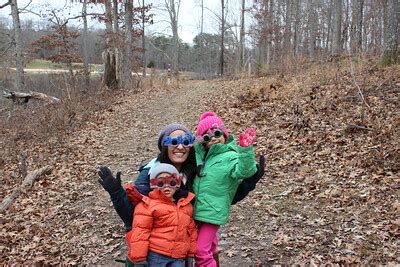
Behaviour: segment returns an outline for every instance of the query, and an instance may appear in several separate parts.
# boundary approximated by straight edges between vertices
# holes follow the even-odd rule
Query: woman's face
[[[185,147],[181,144],[175,147],[173,146],[168,146],[168,156],[171,161],[177,168],[181,166],[187,159],[189,155],[190,147]],[[172,132],[169,136],[173,138],[177,138],[180,135],[185,136],[185,132],[181,130],[177,130]]]

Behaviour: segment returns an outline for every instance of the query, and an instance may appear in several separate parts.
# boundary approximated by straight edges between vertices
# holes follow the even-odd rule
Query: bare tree
[[[90,73],[89,66],[88,47],[88,32],[87,13],[87,0],[83,1],[82,14],[83,22],[84,26],[83,31],[83,47],[84,69],[85,83],[86,89],[88,89],[90,82]]]
[[[201,45],[200,50],[201,48],[201,54],[204,54],[204,48],[203,37],[204,39],[203,35],[204,31],[203,33],[204,21],[204,2],[205,1],[201,0]],[[204,64],[202,60],[201,67],[201,74],[203,74],[204,70]]]
[[[361,52],[362,50],[362,34],[363,18],[363,14],[364,0],[354,0],[349,2],[351,3],[351,10],[352,16],[350,35],[351,40],[350,41],[351,45],[351,49],[353,53]]]
[[[316,42],[317,22],[317,15],[315,9],[315,0],[308,0],[308,7],[309,17],[308,21],[309,33],[309,56],[311,61],[315,61],[315,50]]]
[[[16,62],[16,70],[17,68],[16,76],[16,83],[15,85],[16,89],[20,90],[25,87],[24,86],[24,61],[22,49],[22,40],[21,27],[17,2],[17,0],[12,0],[8,2],[11,4],[11,12],[13,20],[14,32],[14,38]]]
[[[286,0],[286,5],[285,24],[284,32],[283,47],[284,51],[290,51],[291,43],[291,33],[292,31],[291,26],[292,18],[291,20],[292,12],[292,1],[288,0]],[[282,53],[282,55],[289,55],[286,53]]]
[[[113,29],[114,33],[118,34],[119,32],[119,25],[118,6],[118,0],[112,0],[112,11]]]
[[[295,21],[293,37],[293,55],[296,60],[298,56],[299,47],[300,27],[301,5],[301,0],[296,0],[295,11]]]
[[[400,34],[400,5],[398,0],[388,0],[387,4],[388,6],[387,10],[388,12],[388,16],[387,20],[388,24],[387,35],[386,33],[385,49],[381,61],[383,65],[397,64],[399,61],[398,50]]]
[[[221,0],[221,34],[220,53],[220,59],[219,63],[220,67],[219,73],[222,77],[224,73],[224,48],[225,50],[224,44],[225,26],[225,15],[224,17],[225,9],[225,5],[224,0]]]
[[[124,54],[121,58],[121,84],[124,88],[131,84],[132,68],[132,62],[133,40],[133,0],[125,0],[124,7],[125,5],[125,35],[124,50],[123,48]]]
[[[334,18],[333,22],[333,26],[332,51],[332,55],[336,56],[340,54],[341,52],[341,33],[342,9],[342,0],[333,0],[334,4],[334,8],[333,17]]]
[[[244,48],[245,30],[245,23],[244,19],[245,15],[245,0],[242,0],[241,14],[240,31],[239,49],[238,60],[238,68],[240,71],[243,65],[244,53]]]
[[[268,65],[270,65],[272,61],[272,31],[271,29],[271,33],[266,36],[267,40],[267,48],[266,55],[267,59],[266,61]],[[268,29],[273,27],[273,20],[275,12],[274,11],[274,0],[269,0],[269,10],[267,6],[268,11],[269,15],[267,21],[267,25]]]
[[[110,88],[118,88],[117,69],[117,56],[115,52],[115,42],[113,34],[113,24],[112,7],[111,0],[106,0],[104,1],[106,12],[105,16],[106,30],[106,49],[103,53],[104,69],[103,82],[102,80],[103,86]]]
[[[145,32],[145,20],[146,22],[145,15],[145,0],[142,0],[142,37],[142,46],[143,52],[142,56],[143,70],[143,79],[146,78],[147,61],[146,54],[146,49]]]
[[[362,46],[363,30],[363,16],[364,4],[364,0],[356,0],[358,1],[358,5],[357,26],[357,47],[359,52],[361,52],[363,50]]]
[[[174,51],[172,57],[172,73],[176,76],[177,76],[179,69],[178,71],[179,57],[179,45],[178,24],[178,20],[180,5],[181,1],[179,0],[178,1],[172,0],[165,0],[165,6],[168,12],[170,19],[170,24],[173,36],[173,43]]]

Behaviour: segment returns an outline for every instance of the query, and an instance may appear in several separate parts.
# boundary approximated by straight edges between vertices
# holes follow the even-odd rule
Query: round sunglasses
[[[171,174],[173,175],[157,178],[155,178],[150,180],[150,184],[151,188],[162,188],[166,187],[179,188],[181,183],[182,178],[181,176],[177,177],[175,174]]]
[[[195,142],[195,137],[189,134],[188,134],[184,136],[180,135],[178,137],[174,138],[173,138],[170,136],[168,136],[164,137],[164,146],[171,146],[176,147],[180,145],[180,144],[184,146],[185,147],[189,147],[193,146],[194,140]]]
[[[220,130],[217,129],[217,130],[212,131],[212,133],[207,133],[203,135],[202,136],[202,140],[207,143],[211,141],[212,137],[218,138],[224,135],[224,132]]]

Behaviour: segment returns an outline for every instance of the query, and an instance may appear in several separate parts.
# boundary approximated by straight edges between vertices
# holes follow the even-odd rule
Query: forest
[[[132,183],[138,175],[138,169],[159,153],[156,141],[163,126],[174,122],[187,125],[194,134],[201,113],[208,111],[217,113],[236,136],[250,126],[256,128],[255,157],[265,156],[265,173],[254,189],[238,204],[232,205],[229,221],[218,230],[219,266],[320,265],[396,265],[400,263],[399,243],[400,229],[400,111],[400,4],[398,0],[189,0],[70,0],[41,3],[30,0],[0,0],[0,265],[115,265],[126,258],[125,229],[106,192],[98,182],[98,166],[107,165],[114,171],[122,170],[122,184]]]

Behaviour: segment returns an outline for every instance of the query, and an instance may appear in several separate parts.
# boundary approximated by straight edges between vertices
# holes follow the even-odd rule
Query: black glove
[[[255,184],[261,179],[264,174],[265,163],[265,159],[264,155],[260,155],[259,158],[259,164],[257,166],[257,172],[251,177],[248,179],[250,180]]]
[[[185,260],[185,267],[193,267],[194,265],[194,258],[192,257],[187,257]]]
[[[99,182],[106,191],[111,194],[112,193],[116,192],[122,188],[121,184],[121,180],[120,175],[121,177],[121,172],[117,172],[116,177],[115,179],[110,169],[106,166],[101,166],[99,172],[98,170],[98,174],[100,178],[98,180]]]
[[[231,204],[233,205],[240,201],[246,197],[250,191],[254,190],[258,181],[261,179],[264,174],[265,161],[265,157],[262,155],[260,155],[259,160],[259,164],[257,164],[257,172],[252,176],[248,178],[243,179],[241,183],[239,185],[233,199]]]

